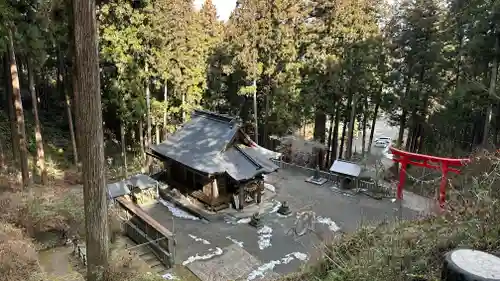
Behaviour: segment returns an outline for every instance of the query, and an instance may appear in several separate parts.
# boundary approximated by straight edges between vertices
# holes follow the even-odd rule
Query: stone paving
[[[199,219],[195,220],[179,214],[175,211],[171,213],[164,205],[157,203],[142,207],[146,212],[176,235],[176,263],[190,267],[197,263],[200,268],[208,268],[203,263],[213,263],[212,259],[221,259],[234,244],[243,249],[258,261],[259,267],[253,261],[248,270],[240,275],[248,275],[243,280],[264,280],[260,278],[276,273],[282,274],[296,271],[309,257],[314,256],[317,251],[315,246],[319,244],[321,240],[332,236],[332,230],[337,226],[346,232],[354,231],[362,224],[371,224],[387,220],[394,220],[399,213],[396,209],[397,205],[389,199],[375,200],[363,195],[347,196],[332,190],[330,182],[320,186],[304,182],[306,177],[299,169],[283,169],[278,172],[267,177],[266,181],[273,185],[276,191],[275,202],[287,201],[293,213],[286,218],[276,213],[277,208],[273,208],[262,217],[264,227],[259,231],[247,223],[249,219],[232,217],[228,215],[226,221],[220,220],[209,222]],[[314,233],[310,232],[300,237],[295,237],[291,234],[286,234],[294,225],[296,214],[306,210],[311,210],[315,212],[317,219]],[[417,212],[404,207],[401,212],[404,218],[413,218],[417,216]],[[218,270],[231,270],[232,264],[226,264]],[[233,267],[242,267],[235,260]],[[235,253],[231,253],[231,259],[236,260]]]

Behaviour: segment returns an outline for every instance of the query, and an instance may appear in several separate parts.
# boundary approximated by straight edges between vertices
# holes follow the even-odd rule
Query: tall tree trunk
[[[27,150],[26,137],[24,116],[23,107],[21,96],[21,92],[19,79],[14,48],[13,35],[12,30],[8,29],[8,45],[10,65],[10,72],[12,80],[12,86],[13,100],[15,111],[17,135],[19,136],[19,151],[21,170],[22,179],[22,183],[25,187],[29,185],[28,151]]]
[[[169,82],[165,82],[164,87],[164,111],[163,120],[163,124],[164,140],[166,140],[168,135],[168,130],[167,126],[168,118],[168,87],[167,83]]]
[[[19,151],[20,151],[19,144],[19,137],[17,129],[15,113],[14,105],[13,100],[14,100],[13,93],[12,78],[10,68],[10,62],[8,51],[7,51],[4,57],[5,76],[6,78],[5,84],[6,92],[6,101],[10,127],[12,148],[13,161],[17,164],[20,160]]]
[[[186,103],[186,97],[185,93],[182,93],[181,102],[181,108],[182,112],[181,115],[182,119],[182,123],[186,122],[186,109],[185,111]]]
[[[361,153],[364,157],[365,154],[366,148],[366,133],[368,118],[367,113],[368,115],[368,102],[366,98],[365,97],[364,107],[363,105],[364,110],[363,111],[362,130],[362,149]]]
[[[60,77],[63,78],[60,83],[64,83],[64,90],[65,88],[64,96],[66,103],[66,113],[67,115],[71,141],[72,141],[73,159],[75,165],[79,166],[79,155],[76,138],[77,137],[75,132],[73,116],[73,112],[76,108],[74,102],[71,101],[75,99],[75,94],[74,87],[76,75],[74,75],[75,71],[75,49],[74,20],[73,10],[69,8],[69,15],[68,34],[70,38],[69,43],[70,46],[68,51],[68,55],[70,63],[70,67],[66,66],[64,59],[63,61],[64,56],[60,49],[59,50],[58,54],[61,59],[58,60],[59,65],[57,66],[60,68],[64,68],[65,77]]]
[[[60,92],[61,97],[64,96],[65,100],[66,113],[67,115],[71,141],[72,142],[73,158],[74,165],[78,165],[79,160],[78,157],[78,153],[75,133],[72,109],[72,104],[69,90],[71,89],[66,81],[68,76],[66,70],[64,63],[64,57],[61,50],[58,48],[58,61],[57,74],[58,72],[57,85],[58,89]]]
[[[408,151],[413,152],[414,140],[416,139],[417,127],[418,123],[417,118],[417,110],[415,107],[412,111],[412,113],[410,119],[410,124],[409,130],[408,137],[406,141],[405,150]]]
[[[314,139],[322,144],[325,144],[326,138],[326,115],[322,109],[316,109],[315,115],[314,132]]]
[[[370,152],[372,146],[374,135],[376,123],[378,117],[378,113],[380,105],[380,104],[381,88],[377,96],[376,105],[375,104],[374,115],[371,124],[369,140],[368,148],[368,152]]]
[[[127,173],[128,169],[127,164],[127,155],[126,146],[125,127],[126,126],[123,121],[122,119],[120,122],[120,130],[121,148],[122,166],[122,175],[123,179],[127,178]]]
[[[403,105],[403,101],[408,95],[410,91],[411,81],[411,75],[410,73],[405,76],[405,90],[403,96],[402,98],[401,96],[401,101],[402,113],[400,117],[398,138],[396,144],[397,147],[401,149],[401,148],[403,144],[405,127],[406,127],[406,120],[408,112],[406,108]],[[397,163],[395,163],[395,164],[397,168]]]
[[[496,148],[499,144],[500,128],[500,103],[498,103],[496,104],[495,113],[495,120],[494,139],[494,144]]]
[[[302,127],[303,131],[303,138],[306,139],[306,130],[307,124],[306,119],[304,116],[303,125],[303,129]]]
[[[257,84],[255,78],[253,81],[254,92],[253,93],[253,105],[254,121],[254,125],[255,143],[257,144],[259,143],[259,139],[258,134],[259,134],[258,129],[258,116],[257,97]]]
[[[147,122],[146,143],[145,145],[147,150],[151,146],[152,140],[152,133],[151,112],[151,99],[150,94],[149,75],[146,80],[146,89],[145,87],[146,95],[146,102],[147,110],[146,114]],[[146,154],[146,160],[144,170],[151,172],[152,158],[148,155],[150,154]],[[146,63],[146,73],[148,73],[148,66]],[[183,112],[184,114],[184,109]],[[184,115],[183,118],[184,120]]]
[[[326,138],[326,115],[323,109],[321,108],[317,108],[315,113],[315,117],[314,138],[315,140],[323,145],[325,144]],[[324,160],[324,149],[320,149],[320,150],[317,156],[318,157],[318,161],[316,164],[320,166],[320,168],[323,168]]]
[[[37,154],[35,158],[36,162],[37,171],[40,176],[41,182],[45,186],[48,182],[48,178],[47,171],[45,164],[44,148],[42,134],[41,126],[38,113],[38,100],[35,86],[34,71],[33,67],[29,58],[28,59],[28,73],[29,89],[31,94],[32,102],[32,108],[34,117],[35,125],[35,138],[36,142]]]
[[[347,115],[344,115],[344,119],[343,124],[341,137],[340,142],[339,156],[338,156],[340,159],[344,159],[344,155],[343,151],[345,143],[345,139],[347,127],[348,119]]]
[[[495,49],[494,53],[495,55],[492,63],[491,72],[489,92],[489,98],[491,101],[494,97],[496,88],[496,83],[498,67],[498,60],[497,56],[500,48],[500,44],[498,35],[495,31]],[[492,111],[493,103],[490,101],[488,106],[486,112],[484,127],[483,132],[482,147],[487,149],[488,145],[488,139],[490,135],[489,131],[492,117]]]
[[[57,54],[57,87],[61,96],[65,98],[66,104],[66,115],[68,119],[69,134],[71,138],[71,146],[73,150],[73,163],[78,166],[78,149],[76,145],[75,127],[73,121],[73,113],[71,99],[70,94],[72,89],[72,85],[67,81],[69,76],[67,72],[67,69],[64,64],[64,56],[61,50],[58,47]]]
[[[341,114],[340,116],[341,109],[340,104],[342,103],[340,102],[341,101],[337,102],[337,107],[335,117],[335,124],[333,130],[333,137],[332,151],[330,163],[327,165],[331,166],[333,162],[337,159],[338,155],[337,153],[338,149],[338,133],[340,124]]]
[[[333,130],[335,115],[333,114],[331,115],[330,116],[329,129],[328,136],[327,147],[326,166],[328,167],[329,165],[332,153],[332,149],[331,151],[332,145]],[[334,104],[334,109],[335,107],[335,102]]]
[[[404,137],[404,133],[406,125],[407,112],[406,109],[403,109],[400,118],[399,123],[399,127],[398,138],[396,144],[396,145],[399,149],[402,146]]]
[[[263,145],[265,148],[269,148],[269,131],[270,133],[269,124],[269,113],[270,107],[269,109],[270,103],[269,99],[270,99],[268,94],[266,94],[264,98],[265,98],[265,110],[264,115],[265,115],[264,119],[265,125],[264,123],[263,141]]]
[[[2,136],[0,136],[0,171],[4,171],[6,169],[5,156],[3,147],[3,143]]]
[[[57,55],[56,82],[56,87],[57,91],[61,98],[65,96],[65,89],[64,84],[63,86],[65,80],[64,77],[65,72],[64,69],[64,64],[63,60],[64,58],[61,50],[59,46],[57,46],[56,49]]]
[[[73,155],[74,165],[78,165],[79,160],[78,153],[75,131],[73,123],[72,108],[71,99],[68,92],[65,95],[66,104],[65,102],[66,107],[66,111],[68,119],[68,123],[69,127],[71,140],[72,144]]]
[[[415,147],[415,152],[418,153],[422,151],[425,136],[426,130],[426,125],[428,122],[428,112],[429,96],[429,92],[427,92],[424,96],[422,111],[419,121],[418,132],[417,131],[418,139],[416,140]],[[459,137],[457,136],[454,138],[456,139]],[[456,129],[455,132],[457,132]]]
[[[160,142],[160,126],[161,125],[157,124],[155,126],[155,132],[156,144],[159,144]]]
[[[143,161],[144,160],[146,159],[144,141],[144,127],[143,120],[144,119],[140,118],[139,123],[139,136],[140,148]],[[143,169],[143,173],[145,172]]]
[[[349,159],[352,157],[352,152],[353,138],[354,130],[356,119],[356,105],[358,101],[358,99],[357,94],[353,94],[352,101],[352,103],[350,107],[350,115],[348,133],[347,137],[346,158]]]
[[[95,1],[73,0],[74,40],[75,61],[74,76],[74,86],[76,109],[76,116],[80,154],[82,162],[84,201],[86,233],[87,267],[87,281],[107,281],[109,251],[108,240],[109,233],[106,188],[102,114],[100,84],[96,12]]]

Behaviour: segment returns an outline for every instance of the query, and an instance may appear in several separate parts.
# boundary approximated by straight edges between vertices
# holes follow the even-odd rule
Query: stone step
[[[167,269],[163,264],[159,263],[158,264],[152,265],[151,268],[153,272],[160,274],[162,272],[166,271]]]
[[[141,257],[142,260],[148,264],[152,263],[159,262],[157,258],[154,254],[150,253],[149,254],[142,256]]]

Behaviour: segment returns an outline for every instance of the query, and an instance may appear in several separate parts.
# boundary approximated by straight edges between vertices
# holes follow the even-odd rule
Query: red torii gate
[[[393,161],[400,164],[399,181],[397,189],[397,196],[398,200],[403,199],[403,189],[406,179],[406,170],[408,164],[432,169],[441,170],[442,175],[439,192],[439,204],[441,208],[444,208],[445,197],[446,193],[447,176],[448,172],[459,174],[460,170],[452,167],[461,167],[471,162],[471,159],[457,159],[445,158],[408,152],[391,147],[389,149],[393,155]],[[430,163],[438,163],[433,165]]]

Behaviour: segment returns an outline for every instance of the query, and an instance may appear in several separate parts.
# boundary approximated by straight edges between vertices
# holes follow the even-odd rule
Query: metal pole
[[[254,91],[253,96],[254,115],[255,129],[255,143],[258,144],[258,124],[257,105],[257,90],[256,79],[254,79],[253,82]]]

